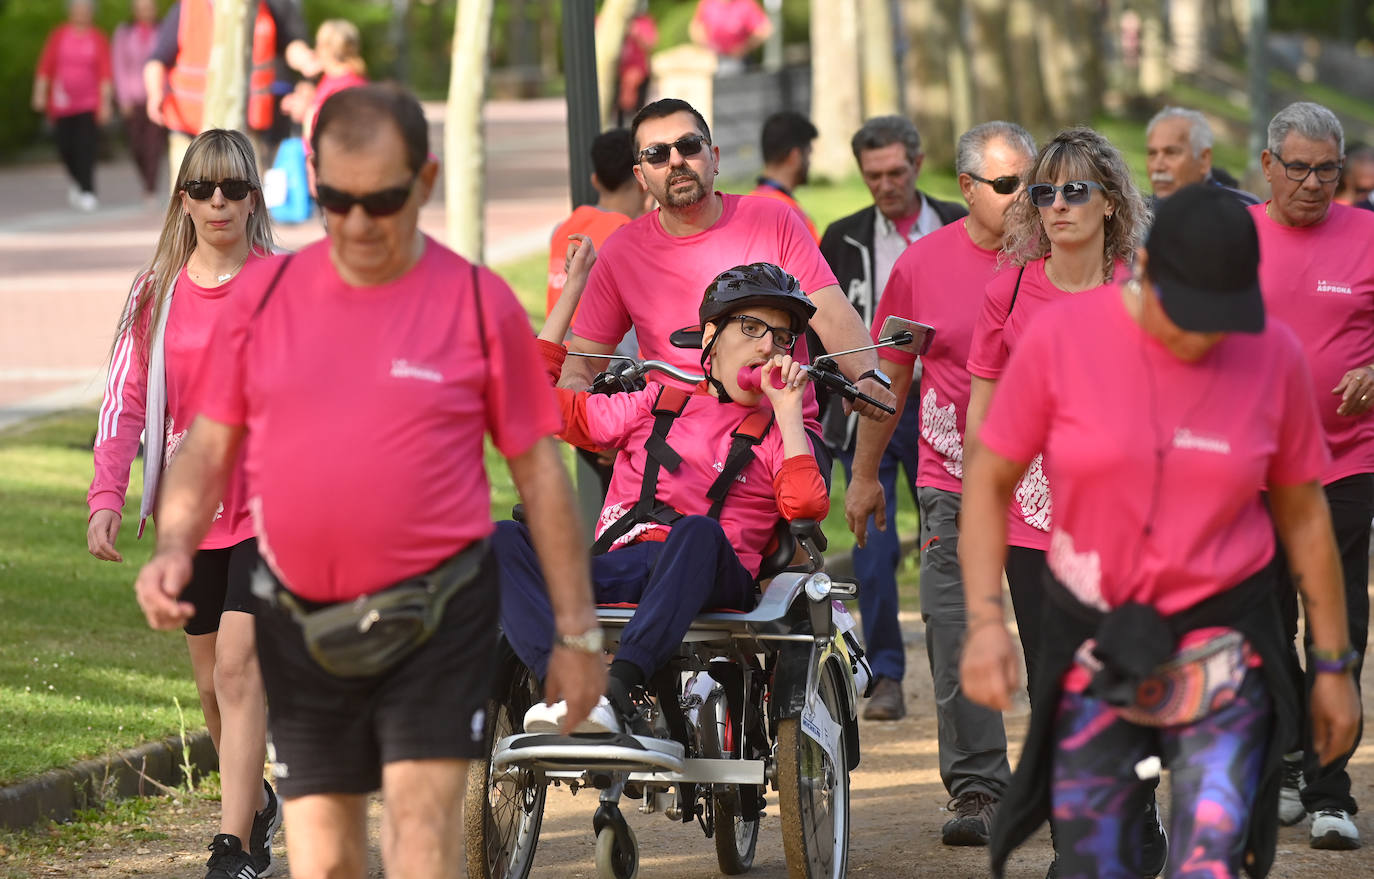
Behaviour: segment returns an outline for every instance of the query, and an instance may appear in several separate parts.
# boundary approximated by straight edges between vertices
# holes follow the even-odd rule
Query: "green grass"
[[[98,756],[178,732],[174,697],[187,707],[187,724],[204,725],[182,636],[149,631],[131,593],[135,573],[150,551],[151,540],[134,541],[139,494],[132,491],[119,544],[126,562],[116,565],[94,559],[85,549],[86,506],[84,501],[91,474],[90,441],[94,432],[95,412],[79,412],[34,422],[0,434],[0,615],[5,633],[0,640],[0,785],[79,759]],[[136,469],[131,485],[141,485],[141,471]]]

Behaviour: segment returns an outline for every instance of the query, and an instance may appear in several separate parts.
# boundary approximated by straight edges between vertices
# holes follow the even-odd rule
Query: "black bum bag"
[[[376,592],[345,602],[317,605],[302,601],[285,588],[262,560],[253,574],[252,592],[277,609],[287,611],[300,627],[310,656],[327,672],[341,678],[360,678],[381,675],[428,641],[437,628],[449,601],[473,581],[489,550],[485,539],[473,543],[432,570]]]

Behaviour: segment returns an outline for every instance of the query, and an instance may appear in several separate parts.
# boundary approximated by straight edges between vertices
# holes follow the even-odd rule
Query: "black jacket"
[[[820,244],[820,250],[837,279],[838,284],[867,326],[871,325],[882,290],[873,289],[874,239],[877,211],[872,204],[861,210],[833,222],[827,227]],[[837,449],[845,447],[852,433],[848,426],[851,420],[845,417],[839,400],[821,399],[823,432],[826,443]],[[937,200],[918,190],[922,199],[929,203],[944,225],[965,217],[968,209],[962,204]],[[808,333],[808,343],[813,359],[823,350],[814,333]]]

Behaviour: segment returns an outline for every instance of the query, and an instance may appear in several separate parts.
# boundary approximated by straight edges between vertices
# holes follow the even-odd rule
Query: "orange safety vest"
[[[198,134],[202,129],[207,72],[213,39],[213,0],[183,0],[180,11],[177,59],[167,78],[168,88],[162,105],[167,128],[189,134]],[[247,122],[250,129],[261,131],[271,127],[275,110],[271,88],[275,78],[276,23],[266,3],[259,2],[253,28],[252,57],[247,108]]]

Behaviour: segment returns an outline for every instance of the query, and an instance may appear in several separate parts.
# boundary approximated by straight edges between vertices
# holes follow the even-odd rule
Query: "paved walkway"
[[[0,427],[45,412],[98,400],[103,386],[103,364],[130,282],[154,248],[166,203],[146,206],[140,197],[131,162],[125,159],[100,164],[96,176],[101,209],[87,215],[66,207],[66,176],[57,163],[0,167],[0,185],[6,208],[0,227]],[[562,99],[490,103],[486,111],[487,155],[486,262],[496,266],[544,249],[553,228],[570,210],[565,115]],[[442,241],[446,237],[442,176],[434,198],[421,213],[421,228]],[[317,219],[298,226],[277,228],[280,243],[296,249],[323,235]],[[425,105],[433,126],[432,146],[442,154],[443,104]]]

